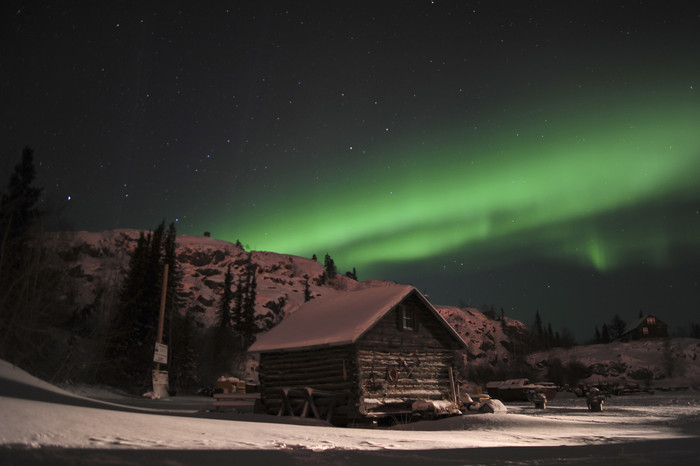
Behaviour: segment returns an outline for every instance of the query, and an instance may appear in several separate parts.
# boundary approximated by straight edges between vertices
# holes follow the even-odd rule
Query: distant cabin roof
[[[665,325],[665,323],[661,321],[652,314],[647,314],[637,319],[628,325],[626,329],[625,334],[630,333],[642,325],[646,324],[646,320],[650,317],[654,318],[656,324]]]
[[[306,349],[324,346],[337,346],[354,343],[387,313],[411,294],[414,293],[459,342],[462,346],[466,346],[463,340],[435,309],[414,287],[407,285],[390,285],[316,298],[305,303],[295,312],[284,318],[278,325],[259,337],[249,350],[251,352],[265,352],[292,349]]]

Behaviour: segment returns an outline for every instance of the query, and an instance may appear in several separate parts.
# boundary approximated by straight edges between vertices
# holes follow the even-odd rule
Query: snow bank
[[[156,414],[156,409],[137,412],[118,411],[107,405],[82,406],[65,402],[65,398],[54,399],[46,394],[59,390],[6,363],[0,365],[0,409],[6,422],[0,423],[0,445],[22,446],[31,448],[50,447],[102,449],[255,450],[300,449],[314,451],[339,450],[425,450],[504,446],[530,446],[587,445],[636,440],[681,438],[687,436],[675,426],[683,416],[700,417],[700,402],[692,395],[685,404],[636,407],[615,406],[612,402],[605,413],[592,415],[579,400],[571,399],[558,406],[554,402],[545,410],[535,410],[524,404],[508,407],[514,414],[474,414],[412,424],[393,429],[349,429],[310,425],[295,425],[255,421],[257,417],[241,415],[230,420],[199,417]],[[7,389],[13,384],[35,389],[30,396]],[[265,420],[279,420],[275,416]]]

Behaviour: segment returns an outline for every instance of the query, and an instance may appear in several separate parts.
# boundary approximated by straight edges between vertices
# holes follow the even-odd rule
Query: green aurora
[[[439,257],[458,257],[464,261],[480,256],[494,265],[542,258],[591,266],[602,272],[633,264],[664,265],[674,245],[695,244],[698,240],[698,214],[688,201],[697,200],[700,165],[700,103],[694,90],[687,88],[664,94],[629,93],[617,98],[556,99],[484,119],[486,126],[463,121],[431,131],[431,139],[405,136],[373,151],[374,158],[348,153],[333,174],[316,178],[300,170],[278,185],[276,194],[261,198],[253,212],[211,222],[222,238],[233,241],[240,239],[254,249],[308,256],[329,252],[343,268],[357,267],[366,279],[375,265],[401,263]],[[688,205],[680,220],[664,212]]]

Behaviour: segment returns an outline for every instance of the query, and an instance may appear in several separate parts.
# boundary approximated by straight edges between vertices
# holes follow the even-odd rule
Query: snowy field
[[[237,464],[426,464],[604,464],[696,464],[700,449],[700,392],[690,390],[609,398],[603,413],[588,413],[583,399],[564,393],[549,404],[547,410],[536,410],[527,403],[508,404],[508,414],[472,414],[435,421],[425,421],[388,429],[334,428],[308,421],[286,418],[281,424],[276,417],[248,414],[206,413],[212,399],[191,397],[173,398],[169,400],[146,400],[95,392],[89,397],[65,391],[35,378],[0,360],[0,464],[194,464],[217,464],[233,462]]]

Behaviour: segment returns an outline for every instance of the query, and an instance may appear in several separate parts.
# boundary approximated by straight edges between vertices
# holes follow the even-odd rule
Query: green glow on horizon
[[[536,248],[523,247],[516,258],[541,257],[576,260],[605,271],[618,267],[641,255],[651,263],[663,263],[669,243],[684,233],[645,227],[643,219],[629,231],[618,233],[591,226],[584,228],[574,227],[621,210],[632,209],[658,199],[683,200],[691,191],[697,200],[697,182],[700,171],[700,106],[695,97],[657,96],[654,101],[634,99],[595,103],[565,110],[538,111],[537,116],[512,117],[495,127],[477,131],[459,124],[437,145],[422,145],[419,140],[404,140],[384,149],[388,157],[382,162],[370,159],[349,160],[344,169],[314,185],[292,175],[280,199],[262,199],[255,212],[242,212],[232,220],[215,224],[228,240],[240,239],[255,249],[309,256],[329,252],[339,264],[361,268],[380,263],[396,263],[433,257],[454,251],[491,250],[496,261],[500,251],[516,251],[522,244],[534,243]]]

